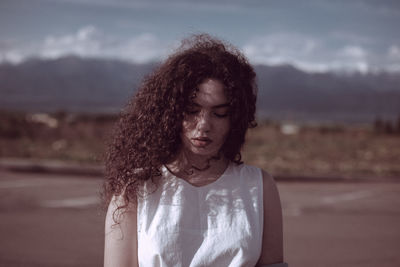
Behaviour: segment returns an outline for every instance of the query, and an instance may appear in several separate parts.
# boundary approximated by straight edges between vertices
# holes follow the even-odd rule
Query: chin
[[[212,157],[217,155],[218,154],[218,150],[214,149],[200,148],[195,147],[191,149],[191,151],[194,155],[208,157]]]

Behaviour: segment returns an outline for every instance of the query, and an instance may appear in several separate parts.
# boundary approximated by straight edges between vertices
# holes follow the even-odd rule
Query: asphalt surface
[[[373,181],[363,182],[336,181],[332,182],[293,182],[278,182],[278,188],[281,195],[284,219],[285,260],[292,266],[298,267],[321,266],[350,266],[354,267],[379,266],[395,267],[400,266],[400,181],[392,180],[381,181],[377,179]],[[100,207],[99,194],[102,180],[93,175],[87,176],[77,174],[14,172],[0,168],[0,266],[42,266],[46,267],[89,266],[102,266],[103,256],[103,229],[104,213]]]
[[[379,267],[391,267],[400,266],[400,183],[392,182],[345,183],[284,183],[278,184],[283,205],[284,223],[285,258],[293,266],[305,267],[310,266]]]

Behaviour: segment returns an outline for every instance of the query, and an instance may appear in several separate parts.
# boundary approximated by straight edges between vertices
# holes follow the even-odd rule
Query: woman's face
[[[198,90],[191,102],[186,109],[185,116],[183,122],[183,128],[181,136],[184,150],[197,156],[204,156],[211,157],[217,155],[219,150],[225,142],[227,136],[230,129],[229,106],[228,100],[224,91],[224,86],[219,80],[211,79],[206,79],[198,86]]]

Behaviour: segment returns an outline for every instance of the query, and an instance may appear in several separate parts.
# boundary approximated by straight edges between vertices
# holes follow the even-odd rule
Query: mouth
[[[213,141],[209,138],[207,137],[195,137],[197,138],[192,138],[192,142],[194,146],[199,147],[204,147],[210,144]]]

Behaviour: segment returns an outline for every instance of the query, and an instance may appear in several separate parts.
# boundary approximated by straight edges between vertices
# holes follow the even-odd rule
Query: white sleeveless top
[[[255,266],[261,254],[263,220],[262,171],[258,168],[242,164],[230,163],[223,175],[213,182],[204,186],[198,187],[192,185],[186,181],[173,175],[164,166],[162,169],[163,179],[156,191],[138,200],[137,226],[138,230],[138,258],[140,267],[162,267],[229,266],[233,267],[246,266]]]

